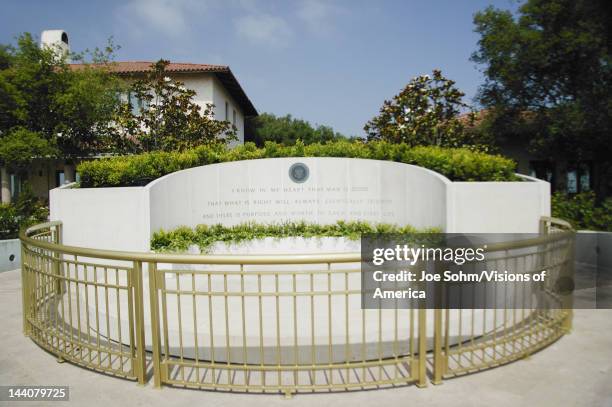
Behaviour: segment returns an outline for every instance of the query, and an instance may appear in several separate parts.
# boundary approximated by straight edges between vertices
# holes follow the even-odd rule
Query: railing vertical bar
[[[312,366],[316,366],[316,354],[315,331],[315,318],[314,295],[314,273],[309,273],[310,287],[310,305],[311,339],[311,362]],[[313,372],[312,385],[316,385],[316,381],[317,377],[316,372]]]
[[[156,285],[158,289],[158,292],[161,297],[161,319],[163,331],[161,335],[163,338],[163,355],[160,355],[166,363],[170,358],[169,348],[170,346],[169,342],[168,323],[168,311],[166,297],[166,274],[163,270],[159,270],[158,263],[155,263],[157,280],[156,281]],[[161,382],[168,380],[169,374],[169,365],[165,363],[161,367],[160,376],[161,374]]]
[[[297,314],[297,294],[296,296],[297,288],[297,277],[295,273],[292,273],[292,283],[293,291],[292,295],[293,303],[293,330],[294,364],[294,388],[297,388],[299,385],[299,377],[297,368],[299,364],[298,335],[297,321],[298,317]]]
[[[78,335],[77,337],[79,345],[79,360],[83,361],[83,348],[82,344],[81,313],[81,309],[80,305],[81,301],[80,296],[80,289],[79,284],[81,281],[79,267],[75,261],[75,277],[76,301],[77,323]],[[120,314],[118,317],[118,321],[122,320],[121,319]]]
[[[95,304],[95,312],[96,334],[96,339],[97,361],[97,367],[100,367],[101,363],[101,357],[100,334],[99,311],[98,279],[97,272],[97,267],[95,264],[93,267],[94,282]],[[135,278],[135,286],[137,289],[137,283]],[[138,294],[135,295],[136,301],[138,298]],[[136,305],[136,309],[138,309],[138,305]]]
[[[349,303],[349,272],[348,270],[344,272],[345,280],[345,362],[348,364],[351,358],[350,340],[349,329],[350,312]],[[346,374],[346,384],[350,383],[350,370],[348,366],[347,366],[345,374]],[[348,387],[345,388],[348,390]]]
[[[121,311],[120,298],[121,292],[119,288],[120,286],[119,269],[115,267],[115,280],[116,288],[115,292],[116,298],[117,320],[118,341],[117,346],[118,344],[120,363],[120,368],[123,373],[124,369],[124,359],[123,355],[124,355],[123,349],[124,345],[123,344],[121,320],[122,321],[121,315]]]
[[[216,384],[215,361],[214,331],[213,315],[212,310],[212,279],[210,271],[207,275],[208,302],[209,320],[209,337],[210,343],[211,361],[212,367],[211,366],[212,381],[212,385]],[[167,326],[165,328],[165,334],[168,335]],[[161,298],[165,299],[165,295]],[[168,352],[168,349],[165,351]]]
[[[65,325],[66,321],[65,316],[64,293],[63,286],[64,282],[60,275],[59,264],[59,260],[56,258],[54,261],[55,270],[58,287],[58,294],[60,299],[61,319],[60,324],[60,329],[63,347],[63,350],[61,350],[61,346],[59,351],[64,354],[67,354],[67,335]],[[60,360],[63,360],[60,354]]]
[[[145,340],[144,317],[143,290],[142,261],[136,261],[133,268],[135,276],[134,277],[135,304],[136,346],[136,374],[139,384],[144,385],[146,381],[146,357]]]
[[[228,384],[232,383],[231,373],[231,369],[229,369],[231,362],[230,338],[229,321],[228,295],[228,277],[227,273],[223,273],[223,292],[224,296],[225,326],[226,357],[227,371],[227,376]]]
[[[419,322],[418,345],[419,343],[418,356],[418,379],[416,383],[417,387],[426,387],[427,385],[426,369],[427,347],[427,331],[426,327],[427,315],[427,311],[422,304],[419,304],[418,316]]]
[[[183,334],[182,323],[182,319],[181,296],[182,292],[180,286],[180,277],[179,273],[175,273],[176,289],[177,312],[177,316],[179,336],[179,348],[180,366],[179,366],[181,378],[181,382],[185,385],[185,378],[184,351]]]
[[[330,368],[329,371],[329,382],[333,387],[334,381],[333,377],[334,373],[333,368],[330,367],[333,365],[332,330],[332,323],[333,325],[332,316],[332,298],[331,291],[332,293],[331,280],[331,263],[327,263],[327,279],[328,301],[328,356]]]
[[[22,296],[22,328],[24,336],[29,336],[30,329],[29,329],[27,316],[28,316],[30,308],[28,298],[29,286],[27,282],[27,271],[29,267],[28,262],[26,256],[26,244],[22,242],[21,247],[21,274]]]
[[[66,288],[66,297],[68,297],[68,329],[67,327],[69,341],[70,345],[70,356],[73,358],[77,357],[74,353],[74,336],[72,330],[73,325],[72,324],[72,284],[71,279],[70,266],[67,266],[63,274],[66,278],[65,282]],[[58,259],[58,261],[61,265],[61,260]],[[63,268],[60,264],[60,268],[64,269]]]
[[[474,365],[475,342],[475,310],[472,306],[470,322],[471,322],[470,347],[470,365]],[[472,304],[476,304],[476,285],[472,283]]]
[[[487,304],[487,297],[488,285],[486,281],[483,281],[482,286],[483,284],[483,304],[482,315],[483,313],[482,322],[482,338],[485,344],[489,339],[487,333],[487,311],[488,313]],[[486,351],[487,347],[483,343],[482,350],[482,360],[484,364],[486,357]]]
[[[127,285],[128,315],[128,326],[130,349],[130,375],[136,376],[137,369],[136,368],[136,362],[135,331],[136,321],[135,323],[134,301],[134,275],[135,273],[134,266],[126,271]],[[88,311],[87,314],[87,324],[90,325],[89,319],[89,315],[88,294],[86,298]],[[90,363],[92,362],[91,349],[90,350]],[[91,342],[91,335],[88,341]],[[90,290],[88,288],[86,292]]]
[[[278,273],[274,273],[275,281],[275,301],[276,331],[276,345],[277,379],[277,385],[279,390],[282,390],[282,383],[281,366],[282,362],[281,357],[280,327],[280,315],[279,292],[279,277]]]
[[[508,310],[508,284],[504,284],[504,304],[503,329],[504,335],[507,335]],[[507,356],[507,345],[505,341],[503,343],[503,350],[502,357],[505,359]],[[507,250],[505,251],[504,252],[506,260],[508,257],[508,250]]]
[[[110,327],[109,299],[108,292],[108,268],[104,266],[104,290],[105,294],[106,326],[106,331],[108,355],[108,369],[112,368],[112,341]]]
[[[249,379],[248,372],[246,368],[247,364],[247,351],[246,328],[246,322],[245,299],[244,265],[240,264],[240,281],[241,293],[240,298],[241,302],[242,334],[242,348],[244,372],[244,380],[245,386],[248,386]]]
[[[262,277],[261,273],[257,273],[257,279],[258,301],[258,309],[259,331],[259,342],[260,362],[260,366],[263,368],[265,364],[264,346],[263,337],[263,320],[262,297]],[[266,371],[262,368],[260,372],[261,378],[261,383],[264,388],[266,384]]]
[[[197,303],[196,284],[195,273],[191,272],[192,297],[193,319],[194,338],[195,354],[195,358],[197,383],[200,383],[200,363],[199,350],[198,329],[197,320],[198,322],[197,311]]]
[[[159,312],[157,277],[157,263],[150,262],[148,265],[148,272],[150,303],[152,351],[154,388],[160,388],[162,383],[161,370],[161,348],[160,335]]]

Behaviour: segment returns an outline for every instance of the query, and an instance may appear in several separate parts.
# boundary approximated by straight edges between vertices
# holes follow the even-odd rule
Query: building
[[[595,181],[597,177],[599,168],[593,161],[573,160],[575,161],[554,159],[540,155],[534,154],[529,151],[524,140],[514,140],[509,139],[499,142],[499,146],[501,154],[507,157],[511,158],[517,162],[517,172],[523,174],[547,181],[551,184],[551,189],[553,192],[560,191],[572,194],[590,191],[595,189]]]
[[[601,166],[593,160],[566,159],[534,153],[529,149],[529,135],[518,135],[507,134],[496,137],[495,143],[500,154],[513,160],[517,163],[516,172],[550,182],[552,192],[562,192],[573,194],[597,190],[598,182],[604,181],[601,172]],[[475,129],[483,123],[489,113],[486,108],[475,113],[475,121],[469,125],[467,114],[460,116],[459,119]]]
[[[218,65],[187,63],[171,63],[166,67],[166,71],[172,80],[183,82],[186,88],[196,91],[195,102],[204,109],[207,104],[214,104],[214,119],[229,121],[238,128],[238,143],[243,143],[245,139],[245,118],[257,116],[258,113],[228,66]],[[141,78],[150,70],[155,61],[118,61],[109,66],[110,71],[129,81]],[[79,64],[69,64],[72,69],[80,69],[85,65]],[[131,100],[133,106],[140,106],[138,100]]]
[[[218,120],[227,120],[236,126],[238,139],[235,143],[242,144],[249,136],[246,124],[248,118],[258,116],[257,111],[231,70],[229,66],[205,64],[171,62],[166,69],[169,77],[174,80],[183,82],[186,88],[196,91],[195,102],[204,109],[207,104],[214,104],[214,118]],[[66,164],[64,160],[40,158],[34,160],[26,171],[13,172],[3,167],[0,175],[2,183],[0,194],[3,202],[9,202],[19,195],[27,181],[36,196],[48,200],[48,191],[65,183],[79,180],[73,164]],[[154,61],[118,61],[109,66],[111,71],[128,81],[140,79],[150,70]],[[59,50],[58,54],[67,58],[70,51],[68,34],[62,30],[45,30],[41,35],[41,47],[51,47]],[[82,69],[85,65],[70,63],[70,67],[75,70]],[[131,100],[133,106],[139,106],[139,101]],[[131,98],[130,94],[124,97]]]

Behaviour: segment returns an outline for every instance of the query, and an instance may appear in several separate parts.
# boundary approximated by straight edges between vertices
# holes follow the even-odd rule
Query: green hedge
[[[445,148],[430,146],[409,147],[405,144],[393,144],[385,142],[362,142],[338,141],[325,144],[319,144],[284,146],[268,141],[263,148],[257,148],[252,142],[230,149],[223,146],[203,146],[183,152],[155,152],[136,155],[111,157],[81,163],[78,168],[81,178],[81,187],[97,187],[142,186],[164,175],[183,169],[215,163],[253,159],[281,157],[343,157],[385,160],[407,163],[427,168],[444,175],[454,181],[513,181],[518,179],[514,176],[515,163],[511,160],[498,155],[492,155],[461,148]]]
[[[20,229],[28,227],[38,223],[45,222],[48,218],[48,209],[39,199],[35,197],[28,185],[26,186],[16,201],[11,204],[0,204],[0,240],[17,238]]]
[[[576,229],[607,231],[612,231],[612,197],[607,198],[597,205],[594,192],[586,192],[571,196],[561,193],[557,193],[553,194],[551,202],[552,210],[552,216],[566,220]]]
[[[197,245],[203,253],[208,252],[210,247],[217,242],[236,243],[269,237],[277,238],[296,237],[312,238],[323,237],[345,237],[351,240],[357,240],[365,233],[378,234],[403,234],[428,233],[439,233],[440,229],[434,228],[418,230],[411,226],[399,226],[388,224],[372,224],[362,221],[353,221],[349,222],[339,221],[334,224],[324,225],[302,222],[290,222],[274,224],[245,223],[227,227],[220,224],[212,225],[199,225],[194,228],[184,226],[170,231],[161,230],[155,233],[151,240],[151,249],[158,252],[177,252],[186,251],[190,245]]]

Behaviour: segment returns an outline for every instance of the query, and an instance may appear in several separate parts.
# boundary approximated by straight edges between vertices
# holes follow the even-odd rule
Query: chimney
[[[62,30],[46,30],[42,32],[40,44],[41,48],[51,48],[57,53],[58,57],[62,58],[69,62],[70,49],[69,44],[68,36],[66,32]]]

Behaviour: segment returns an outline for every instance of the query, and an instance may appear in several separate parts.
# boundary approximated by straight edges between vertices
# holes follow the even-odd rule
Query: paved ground
[[[157,391],[150,386],[140,387],[133,382],[102,375],[66,363],[58,364],[53,356],[40,349],[21,333],[21,310],[19,272],[0,273],[0,385],[70,385],[70,402],[46,403],[53,406],[69,405],[100,406],[106,407],[123,405],[136,406],[244,406],[326,406],[433,406],[457,407],[468,406],[528,406],[532,407],[549,406],[561,407],[570,406],[612,406],[612,310],[576,310],[573,333],[533,356],[529,360],[516,362],[509,365],[472,375],[445,381],[443,385],[419,389],[414,386],[347,393],[301,394],[288,401],[277,395],[240,394],[166,388]],[[29,401],[17,405],[33,405]]]

